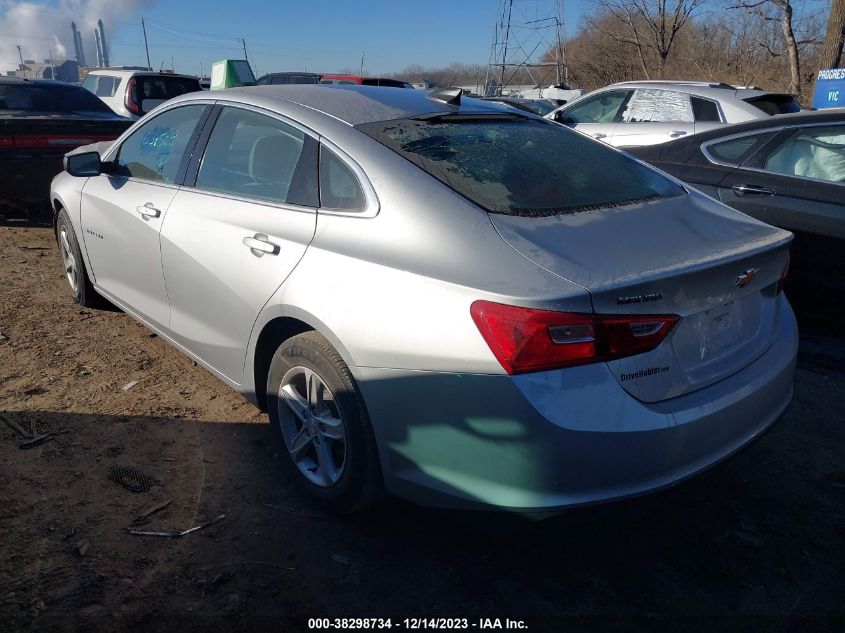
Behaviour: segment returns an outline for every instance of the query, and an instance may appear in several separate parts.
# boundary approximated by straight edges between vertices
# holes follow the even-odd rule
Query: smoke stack
[[[97,60],[97,67],[103,67],[102,58],[102,52],[99,32],[96,28],[94,31],[95,37],[96,50]]]
[[[82,57],[80,51],[77,28],[74,22],[71,23],[74,44],[75,56],[76,59],[79,64],[82,65]]]
[[[109,58],[105,35],[104,32],[104,28],[102,20],[98,18],[98,26],[100,39],[101,53],[103,62],[103,66],[108,67],[109,65]]]
[[[81,67],[87,66],[81,32],[77,30],[76,34],[78,51],[78,57],[77,61]]]

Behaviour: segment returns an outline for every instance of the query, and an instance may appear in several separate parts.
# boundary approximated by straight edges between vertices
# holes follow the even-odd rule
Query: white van
[[[179,95],[201,90],[200,81],[195,77],[161,72],[112,69],[100,69],[89,72],[81,85],[96,95],[118,114],[131,119],[137,119],[163,102]]]

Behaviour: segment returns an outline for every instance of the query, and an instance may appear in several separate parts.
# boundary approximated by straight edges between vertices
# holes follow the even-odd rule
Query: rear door
[[[204,152],[197,152],[188,174],[185,187],[176,193],[161,233],[161,255],[171,310],[171,332],[176,341],[233,382],[241,382],[248,338],[259,312],[301,259],[315,232],[318,199],[318,141],[305,129],[270,112],[244,107],[226,106],[218,109],[213,127],[208,126],[208,139],[199,139]]]
[[[620,120],[621,114],[625,105],[632,94],[632,90],[609,90],[580,101],[566,108],[559,110],[553,115],[553,119],[562,124],[598,139],[609,143]]]
[[[165,329],[169,322],[169,309],[160,258],[159,232],[197,137],[201,122],[210,106],[202,104],[191,104],[167,110],[147,121],[126,138],[112,155],[113,163],[108,172],[89,179],[82,188],[81,215],[84,242],[96,284],[153,325]]]
[[[614,129],[610,143],[615,146],[641,146],[662,143],[694,133],[695,129],[693,111],[689,94],[670,90],[649,88],[635,90],[620,112],[620,122]]]

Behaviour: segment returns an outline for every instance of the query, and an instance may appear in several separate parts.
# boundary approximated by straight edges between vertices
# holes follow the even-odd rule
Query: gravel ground
[[[260,411],[121,312],[84,310],[71,302],[49,228],[0,227],[0,410],[10,423],[50,438],[26,449],[9,424],[0,424],[0,630],[305,630],[310,617],[392,617],[395,626],[410,617],[465,617],[477,631],[485,618],[523,619],[531,630],[684,630],[845,631],[845,557],[843,531],[845,500],[845,342],[815,338],[803,340],[794,401],[783,420],[751,447],[703,475],[671,490],[623,503],[581,510],[538,523],[501,515],[436,511],[389,499],[373,509],[344,519],[323,515],[299,498],[280,467],[278,444]],[[137,515],[170,501],[135,529],[154,531],[191,528],[224,516],[210,526],[178,538],[133,535],[127,529]],[[114,467],[132,467],[146,476],[147,492],[132,492],[109,478]]]

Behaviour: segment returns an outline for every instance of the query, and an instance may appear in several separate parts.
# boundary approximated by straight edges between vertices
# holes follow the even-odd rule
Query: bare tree
[[[845,44],[845,0],[832,0],[830,15],[828,20],[826,33],[819,56],[820,68],[834,68],[840,66],[843,62],[843,44]]]
[[[658,77],[663,78],[668,57],[679,33],[690,20],[696,10],[704,4],[705,0],[593,0],[601,14],[613,16],[626,26],[623,32],[604,30],[598,20],[591,25],[614,41],[632,45],[636,51],[645,78],[652,79],[651,57],[656,56]]]
[[[815,40],[798,40],[795,34],[794,23],[794,0],[743,0],[728,8],[735,9],[743,9],[763,16],[768,20],[775,20],[780,23],[783,34],[785,50],[787,56],[790,74],[790,82],[788,90],[800,97],[802,92],[802,81],[800,67],[800,46],[810,43],[815,43]],[[779,56],[782,52],[769,48],[769,53],[773,56]],[[773,7],[776,15],[771,15],[765,11]]]

